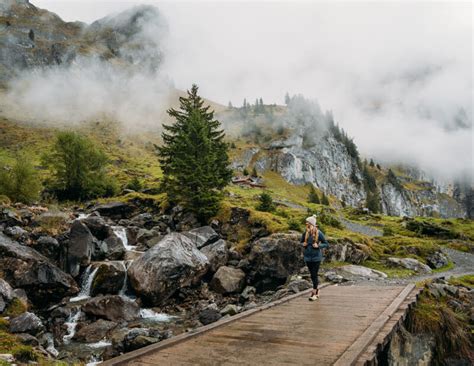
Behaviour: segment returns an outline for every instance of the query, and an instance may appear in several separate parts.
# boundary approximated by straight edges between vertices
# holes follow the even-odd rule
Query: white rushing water
[[[47,346],[46,351],[54,357],[57,357],[59,354],[58,350],[55,348],[54,339],[51,333],[46,333],[45,335],[47,342]]]
[[[103,360],[99,357],[94,355],[92,355],[88,362],[87,364],[86,362],[86,366],[95,366],[101,363],[102,361]]]
[[[127,235],[126,230],[124,227],[120,226],[114,226],[112,227],[113,231],[118,238],[120,238],[123,244],[124,248],[128,251],[132,251],[137,247],[135,246],[128,245],[128,239]]]
[[[108,341],[105,339],[102,340],[94,343],[88,343],[87,346],[93,348],[104,348],[108,346],[112,345],[112,342]]]
[[[98,267],[94,268],[93,270],[91,266],[88,266],[84,272],[81,287],[81,289],[78,295],[79,296],[74,297],[69,300],[72,302],[74,302],[90,298],[90,294],[91,288],[94,278],[95,275],[98,269]]]
[[[165,313],[158,313],[150,309],[142,309],[141,308],[140,313],[141,318],[158,322],[166,322],[171,321],[174,317]]]
[[[127,261],[121,261],[122,264],[124,268],[125,273],[124,280],[122,286],[122,287],[119,292],[119,295],[123,297],[125,297],[132,300],[135,300],[136,298],[128,293],[128,274],[127,272],[130,265],[133,261],[131,260]]]
[[[79,213],[78,218],[77,216],[77,220],[81,220],[86,218],[90,216],[90,214],[83,213]]]
[[[71,310],[71,312],[65,324],[67,327],[67,332],[65,336],[64,334],[63,340],[64,344],[68,344],[74,336],[75,334],[78,321],[81,315],[81,311],[78,309],[73,309],[75,310]]]

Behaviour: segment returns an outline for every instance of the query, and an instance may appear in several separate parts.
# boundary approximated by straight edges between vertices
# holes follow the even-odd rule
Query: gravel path
[[[345,228],[351,231],[374,237],[383,235],[383,232],[381,231],[368,226],[352,222],[342,217],[339,217],[340,222],[341,221]]]

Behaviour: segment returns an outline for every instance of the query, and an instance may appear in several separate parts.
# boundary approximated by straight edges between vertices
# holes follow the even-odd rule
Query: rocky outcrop
[[[159,243],[149,250],[141,257],[132,263],[128,271],[129,278],[133,288],[139,296],[149,303],[158,305],[162,303],[173,294],[176,290],[198,282],[207,271],[209,266],[209,262],[205,255],[199,251],[191,240],[184,235],[177,233],[173,233],[164,237]]]
[[[429,266],[434,269],[438,269],[448,265],[449,263],[449,258],[443,253],[439,251],[438,251],[426,257],[426,261]]]
[[[99,318],[101,318],[116,322],[125,321],[131,321],[138,318],[140,309],[136,303],[120,296],[114,295],[108,295],[104,296],[100,296],[90,299],[83,305],[82,309],[87,315]]]
[[[20,288],[25,290],[28,294],[29,298],[35,305],[40,307],[59,302],[64,296],[73,295],[79,291],[77,285],[71,276],[65,273],[53,264],[45,257],[30,247],[23,246],[11,240],[0,233],[0,266],[3,278],[11,285],[15,288]]]
[[[222,294],[237,293],[242,291],[245,285],[245,274],[242,270],[230,267],[223,266],[219,268],[213,277],[210,284],[211,288],[215,291]]]
[[[50,236],[40,236],[34,245],[34,249],[36,250],[49,259],[55,263],[59,263],[61,251],[60,245],[58,241],[54,238]]]
[[[89,265],[94,249],[94,239],[89,229],[82,223],[78,220],[75,220],[71,227],[64,257],[64,265],[68,273],[75,277],[80,273],[80,268]]]
[[[383,272],[362,266],[356,265],[347,265],[337,268],[337,273],[339,273],[344,279],[348,280],[364,278],[367,279],[380,279],[387,278],[387,275]]]
[[[249,265],[249,281],[256,287],[258,291],[273,290],[287,281],[287,277],[296,272],[304,266],[303,257],[303,248],[299,241],[301,235],[297,234],[273,234],[271,236],[259,239],[253,243],[248,257]]]
[[[431,273],[431,268],[428,266],[413,258],[399,258],[391,257],[387,259],[387,261],[390,265],[395,266],[401,267],[420,273]]]
[[[134,211],[134,207],[130,204],[125,202],[110,202],[108,203],[100,204],[93,207],[92,210],[98,212],[102,216],[109,217],[115,219],[122,219],[130,217]]]

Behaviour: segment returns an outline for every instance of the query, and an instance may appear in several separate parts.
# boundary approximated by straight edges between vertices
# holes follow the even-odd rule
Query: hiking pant
[[[307,267],[308,267],[313,285],[313,289],[317,289],[318,287],[318,273],[320,265],[321,262],[317,261],[318,262],[306,262]]]

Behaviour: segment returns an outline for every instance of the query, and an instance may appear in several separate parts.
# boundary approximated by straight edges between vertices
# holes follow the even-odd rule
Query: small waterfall
[[[58,350],[55,347],[53,335],[50,333],[46,333],[45,335],[47,343],[47,346],[46,351],[51,355],[56,358],[59,354]]]
[[[122,264],[124,268],[125,274],[123,283],[122,287],[119,292],[119,295],[130,299],[135,299],[133,296],[127,295],[128,285],[128,274],[127,272],[130,265],[133,261],[131,260],[127,261],[121,261]]]
[[[91,266],[88,266],[84,272],[81,287],[81,289],[78,295],[79,296],[74,297],[70,299],[70,302],[74,302],[86,299],[90,297],[90,293],[92,284],[94,279],[94,277],[98,269],[98,267],[94,268],[93,270]]]
[[[86,362],[86,366],[94,366],[99,364],[103,361],[102,360],[100,357],[93,355],[92,355],[89,360],[87,364]]]
[[[128,239],[127,235],[126,230],[124,227],[120,226],[116,226],[112,227],[114,234],[118,236],[117,237],[121,239],[122,242],[124,247],[127,251],[131,251],[135,249],[137,247],[128,245]]]
[[[75,309],[73,312],[71,309],[71,312],[65,324],[67,327],[67,333],[68,334],[64,335],[63,340],[64,344],[68,344],[74,336],[75,334],[78,321],[82,313],[79,309]]]
[[[86,218],[90,216],[90,214],[83,213],[79,213],[78,218],[77,216],[77,220],[81,220]]]

